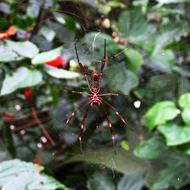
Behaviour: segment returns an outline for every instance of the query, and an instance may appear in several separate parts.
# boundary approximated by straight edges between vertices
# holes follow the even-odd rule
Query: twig
[[[56,144],[52,138],[49,134],[48,132],[43,125],[41,121],[38,117],[36,113],[36,110],[33,106],[32,110],[32,114],[34,118],[35,119],[37,124],[39,125],[44,135],[49,141],[52,145],[55,145]]]
[[[40,28],[41,28],[42,22],[46,17],[47,15],[47,8],[45,6],[45,0],[44,0],[42,5],[41,5],[39,13],[37,18],[36,23],[31,32],[31,34],[30,38],[31,38],[36,34],[37,34]]]

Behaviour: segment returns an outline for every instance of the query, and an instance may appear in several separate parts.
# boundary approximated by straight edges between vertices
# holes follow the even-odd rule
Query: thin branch
[[[36,111],[36,110],[33,106],[32,110],[32,114],[37,123],[40,127],[44,135],[49,141],[52,145],[55,145],[56,144],[52,138],[49,134],[45,127],[43,125],[41,121],[38,117]]]

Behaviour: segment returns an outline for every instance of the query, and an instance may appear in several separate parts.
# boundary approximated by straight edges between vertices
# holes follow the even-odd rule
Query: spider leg
[[[103,105],[102,103],[102,107],[107,121],[109,130],[111,135],[113,147],[115,144],[115,134],[112,127],[112,124],[108,116],[108,114],[104,106]]]
[[[86,101],[84,103],[84,101],[80,104],[79,105],[77,108],[77,109],[74,110],[68,117],[66,121],[66,125],[68,125],[72,119],[80,109],[84,107],[88,104],[89,104],[88,100]]]
[[[80,127],[80,133],[79,137],[80,145],[81,153],[82,151],[82,140],[84,133],[85,121],[87,117],[89,109],[90,108],[88,104],[88,107],[86,109],[85,113],[84,113],[82,121]]]
[[[100,96],[119,96],[121,94],[115,93],[107,93],[103,94],[98,95]]]
[[[84,78],[87,82],[87,84],[91,92],[91,90],[90,83],[86,75],[87,72],[91,72],[89,73],[93,72],[91,71],[86,67],[83,66],[79,59],[78,53],[76,45],[76,42],[75,44],[75,50],[78,64],[79,64],[80,69],[84,76]]]
[[[100,76],[102,77],[103,76],[103,72],[105,65],[108,61],[107,53],[106,52],[106,39],[104,39],[104,56],[101,62],[102,63],[101,66]]]
[[[84,67],[80,61],[79,58],[77,49],[76,44],[76,42],[74,45],[77,59],[77,61],[82,72],[84,72]]]
[[[65,88],[62,88],[66,91],[76,94],[85,95],[89,95],[89,93],[80,91],[75,91],[71,89],[63,87]]]
[[[119,95],[127,96],[125,94],[119,93],[104,93],[106,94],[101,94],[98,96],[121,96]]]
[[[108,107],[112,109],[117,117],[126,125],[127,125],[126,121],[125,120],[121,114],[116,110],[116,108],[104,100],[102,98],[102,100]]]

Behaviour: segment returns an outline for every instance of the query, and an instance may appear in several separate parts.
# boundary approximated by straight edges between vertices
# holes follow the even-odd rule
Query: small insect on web
[[[63,89],[65,90],[75,94],[86,95],[87,95],[87,99],[86,99],[80,104],[79,104],[78,108],[73,111],[68,117],[66,121],[66,126],[70,123],[72,119],[80,109],[86,108],[80,126],[80,133],[79,137],[80,145],[82,140],[84,132],[85,122],[86,119],[88,114],[89,108],[95,106],[101,107],[108,125],[107,125],[110,131],[113,145],[115,140],[115,136],[114,132],[112,128],[112,124],[109,118],[108,111],[107,113],[106,107],[110,108],[121,121],[126,125],[127,125],[126,121],[125,120],[121,114],[117,111],[117,109],[101,97],[106,96],[118,96],[122,94],[109,92],[110,93],[101,93],[100,85],[104,72],[105,65],[108,63],[108,57],[106,51],[106,40],[104,40],[104,54],[101,63],[100,71],[93,71],[91,70],[80,62],[76,45],[75,43],[75,50],[78,64],[81,72],[84,76],[84,78],[86,81],[90,92],[88,93],[80,91],[75,91],[71,89],[65,88]],[[90,78],[87,77],[87,74],[90,74]]]

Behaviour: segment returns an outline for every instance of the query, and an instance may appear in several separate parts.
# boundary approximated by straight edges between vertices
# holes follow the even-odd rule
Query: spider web
[[[72,124],[66,128],[64,128],[66,117],[73,109],[79,105],[82,100],[81,96],[77,96],[77,101],[75,95],[68,93],[62,94],[62,98],[59,97],[59,102],[55,109],[51,104],[51,100],[47,100],[47,102],[43,104],[43,110],[36,110],[36,112],[42,115],[40,118],[44,127],[51,131],[55,133],[55,138],[55,142],[58,135],[60,142],[67,142],[67,146],[70,147],[78,141],[78,136],[80,128],[80,120],[83,116],[84,110],[81,110],[73,120]],[[64,44],[63,53],[63,59],[74,59],[76,62],[76,57],[74,47],[75,42],[77,45],[80,60],[84,65],[90,67],[88,68],[99,70],[100,68],[101,62],[103,55],[103,46],[104,32],[101,27],[94,29],[90,29],[90,25],[89,27],[85,26],[90,24],[88,18],[81,16],[83,11],[77,7],[79,15],[75,15],[81,22],[86,24],[81,25],[82,34],[84,37],[86,33],[94,32],[94,36],[86,41],[81,41],[74,38],[74,39]],[[88,129],[84,134],[88,140],[86,148],[89,149],[101,149],[105,148],[105,144],[102,146],[101,138],[105,140],[106,146],[112,147],[110,139],[110,136],[105,119],[101,115],[100,110],[92,109],[89,113],[87,118],[86,125]],[[31,112],[32,108],[37,105],[34,103],[28,103],[24,101],[22,96],[13,94],[15,95],[9,95],[8,100],[5,96],[5,102],[8,102],[8,107],[4,111],[17,116],[19,119],[27,117],[31,119]],[[149,64],[147,71],[146,69],[141,72],[138,77],[141,81],[141,76],[143,76],[143,72],[147,73],[151,76],[158,75],[154,80],[150,81],[152,88],[156,86],[163,86],[163,88],[168,88],[173,80],[175,80],[175,77],[171,79],[167,73],[163,72],[159,67],[154,67],[153,70]],[[123,59],[123,53],[129,48],[127,47],[110,56],[109,62],[105,69],[105,76],[106,80],[102,82],[102,86],[108,85],[109,86],[112,79],[109,74],[109,68],[113,67],[113,68],[117,67],[117,69],[121,70],[125,67],[127,67]],[[88,90],[84,80],[79,81],[68,81],[64,83],[68,86],[81,90]],[[19,130],[19,136],[14,136],[18,139],[26,133],[34,133],[30,127],[27,128],[23,127],[23,129]],[[101,118],[99,123],[93,127],[88,125],[93,121],[100,120],[95,117]],[[42,141],[41,137],[45,135],[36,137],[33,142],[38,143]],[[70,15],[70,16],[74,14],[73,12],[69,11],[64,12],[60,11],[59,13],[64,13]],[[161,82],[159,83],[159,79],[164,76],[165,74],[165,83]],[[183,80],[180,84],[182,89],[183,85],[187,85],[187,81]],[[110,157],[110,162],[115,165],[114,157]],[[113,172],[113,177],[115,176],[114,169],[117,166],[113,166],[112,170]],[[36,134],[39,129],[37,126],[34,130]],[[12,129],[15,124],[8,123]],[[111,119],[113,119],[114,115],[111,115]],[[58,38],[56,42],[60,42]],[[185,69],[189,69],[189,67],[185,67]],[[119,80],[115,82],[119,84]],[[123,102],[121,100],[120,106]],[[117,100],[113,100],[117,103]],[[137,100],[139,98],[137,95]],[[26,125],[25,123],[21,125]],[[48,114],[49,116],[45,115]]]
[[[9,98],[5,97],[5,101],[9,103],[9,107],[5,109],[5,113],[9,113],[16,116],[16,121],[12,123],[8,118],[7,123],[14,132],[16,127],[17,134],[13,136],[19,141],[20,137],[24,139],[24,143],[29,142],[25,138],[26,135],[32,134],[36,133],[36,137],[31,145],[28,146],[34,146],[36,142],[39,148],[42,148],[41,145],[46,143],[47,138],[44,142],[44,135],[42,131],[42,136],[37,135],[40,128],[38,122],[36,127],[29,123],[33,122],[32,109],[37,106],[35,102],[30,102],[24,101],[22,96],[14,94],[7,97]],[[57,108],[51,108],[50,114],[48,105],[51,107],[51,100],[46,103],[44,101],[44,105],[42,109],[35,108],[39,119],[41,122],[40,124],[50,132],[51,131],[55,133],[56,135],[52,137],[56,143],[57,143],[54,137],[58,135],[60,139],[70,143],[70,147],[74,142],[78,141],[79,123],[75,127],[76,122],[70,126],[65,130],[64,125],[66,119],[66,115],[70,113],[73,108],[72,103],[68,103],[64,98],[60,98]],[[95,43],[99,38],[102,42],[103,45],[103,38],[101,37],[102,33],[98,30],[95,34],[91,43],[86,44],[77,40],[72,41],[64,45],[63,59],[71,58],[74,54],[75,56],[74,47],[75,42],[78,47],[80,60],[84,65],[89,66],[93,69],[100,70],[100,66],[103,55],[103,50],[101,54],[96,52],[96,50],[100,45]],[[86,131],[85,135],[87,139],[91,139],[88,143],[94,141],[93,147],[94,149],[99,148],[104,148],[99,140],[99,137],[106,137],[106,143],[112,148],[109,131],[106,127],[107,123],[101,121],[93,130],[96,136],[92,137],[92,132],[87,133]],[[88,118],[86,126],[89,127],[90,121],[94,120],[96,121],[98,119],[92,117],[94,109],[92,109],[88,116]],[[68,82],[67,86],[78,86],[77,82]],[[123,49],[122,51],[118,52],[113,57],[116,58],[123,53]],[[77,118],[81,118],[83,114],[83,109],[81,114],[79,111]],[[72,97],[74,95],[66,93],[68,98]],[[80,103],[81,99],[79,96],[76,106]],[[114,163],[114,159],[110,157],[110,162]],[[96,117],[100,117],[99,111],[95,112],[98,114]],[[114,170],[112,168],[113,176],[115,176]],[[91,65],[91,60],[95,64]],[[87,148],[92,148],[89,144]],[[72,57],[76,60],[76,56]],[[95,145],[99,143],[99,146]],[[88,87],[84,87],[85,89]],[[94,30],[91,31],[94,32]]]
[[[78,9],[78,16],[77,14],[70,11],[61,11],[57,13],[64,13],[77,18],[81,23],[85,23],[86,24],[81,24],[81,28],[83,31],[83,36],[88,33],[93,32],[94,32],[94,36],[91,41],[87,44],[84,42],[79,41],[75,39],[72,41],[68,43],[64,44],[65,48],[64,47],[63,58],[67,59],[73,57],[71,56],[75,55],[74,48],[74,44],[76,43],[78,47],[80,60],[84,65],[92,67],[93,69],[99,67],[101,67],[100,66],[103,53],[103,50],[101,54],[96,51],[98,48],[102,46],[104,37],[103,33],[103,28],[98,28],[96,29],[97,31],[89,29],[91,24],[88,18],[82,16],[82,13],[81,6],[75,8]],[[111,62],[117,61],[123,53],[129,47],[127,47],[122,50],[118,52],[111,56],[112,57],[108,60]],[[29,113],[30,115],[30,110],[33,105],[31,103],[29,108],[27,104],[27,106],[23,105],[21,110],[23,114]],[[10,113],[14,113],[19,114],[18,113],[17,109],[15,112],[15,108],[16,104],[15,105]],[[74,86],[78,84],[74,82],[68,82],[69,87],[70,86],[74,85]],[[154,71],[148,71],[149,73],[153,72],[155,73],[161,71],[158,69],[154,69]],[[115,67],[120,68],[120,66],[122,70],[122,65],[117,64]],[[112,80],[111,78],[107,79],[108,83]],[[49,120],[44,120],[44,123],[49,121],[52,119],[47,119]],[[109,73],[105,76],[109,78]],[[74,95],[71,95],[67,94],[68,97]],[[72,58],[76,60],[76,56]],[[16,98],[12,97],[12,101]],[[98,42],[102,40],[102,43]],[[108,68],[111,65],[107,65]],[[42,4],[41,0],[39,3]],[[96,64],[93,65],[92,62]],[[24,3],[22,6],[24,7]],[[118,83],[118,81],[115,82]],[[102,49],[104,48],[99,48]]]

